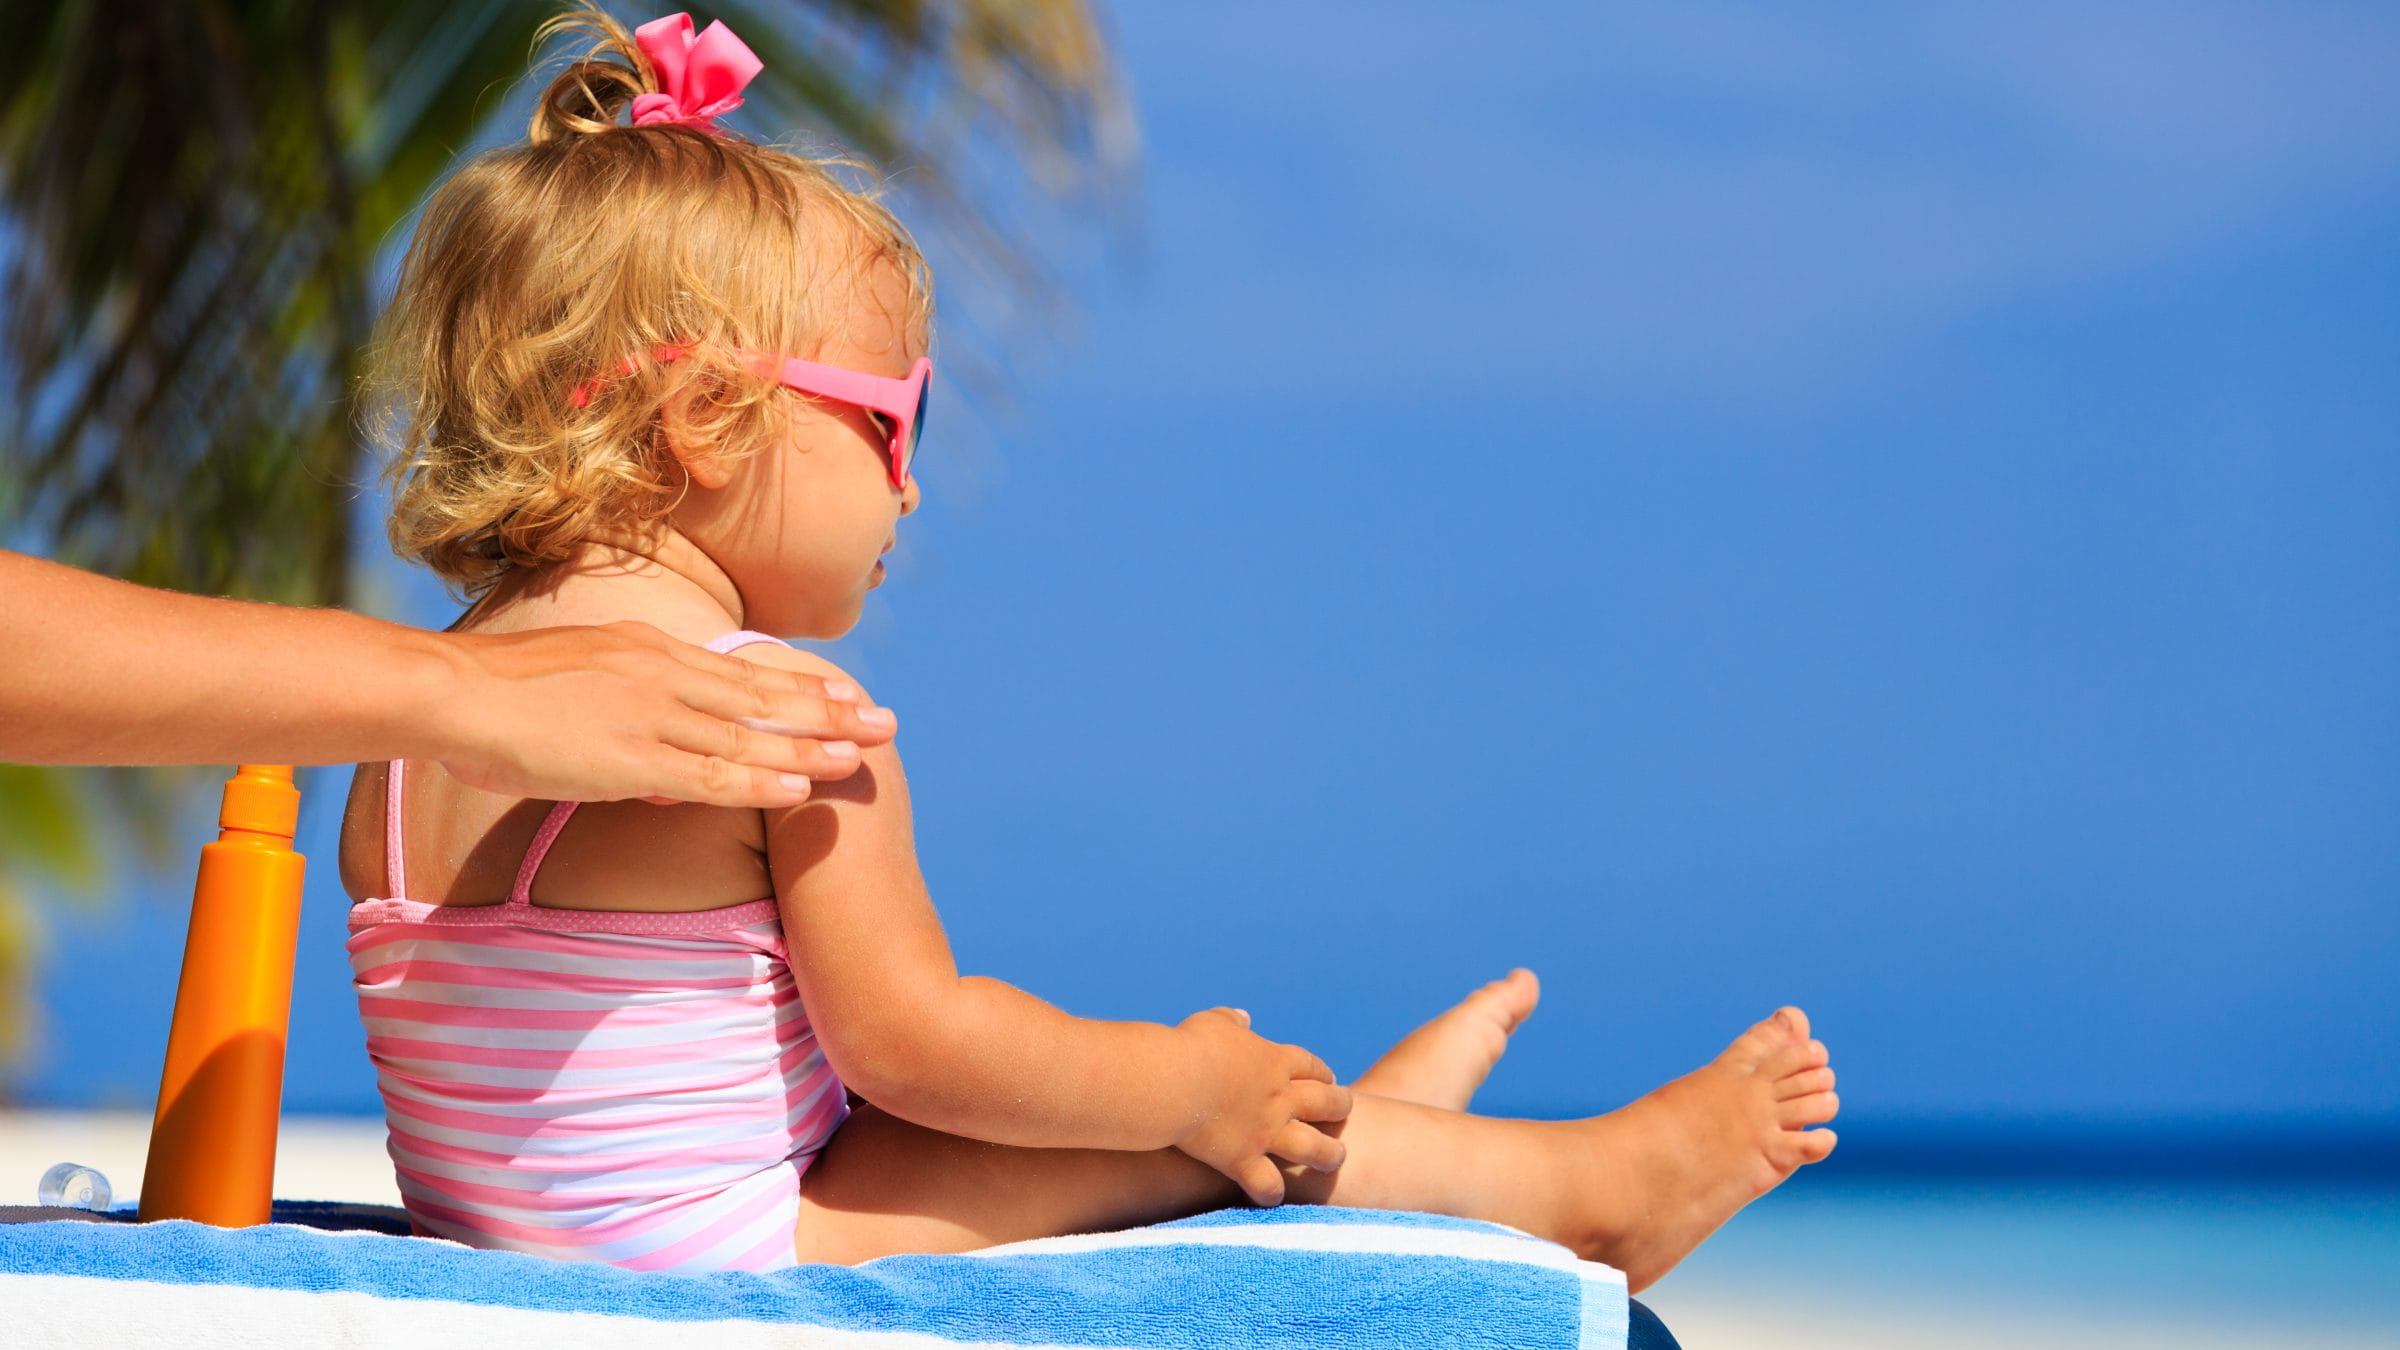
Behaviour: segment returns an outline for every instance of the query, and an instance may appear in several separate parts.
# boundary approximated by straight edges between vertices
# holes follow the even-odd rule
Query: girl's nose
[[[922,494],[918,480],[912,475],[909,482],[903,490],[900,511],[901,516],[907,516],[916,510],[921,501]]]

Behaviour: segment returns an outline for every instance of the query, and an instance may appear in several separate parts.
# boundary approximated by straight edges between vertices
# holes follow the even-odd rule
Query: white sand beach
[[[32,1204],[40,1175],[56,1162],[72,1161],[96,1168],[107,1178],[118,1201],[139,1197],[151,1123],[147,1114],[110,1111],[13,1110],[0,1112],[0,1203]],[[348,1117],[291,1117],[284,1119],[277,1146],[275,1195],[286,1198],[353,1201],[398,1205],[399,1197],[385,1151],[382,1121]]]
[[[2400,1346],[2400,1327],[2312,1316],[2306,1298],[2295,1301],[2298,1325],[2272,1320],[2263,1310],[2216,1307],[2199,1310],[2135,1291],[2115,1305],[2011,1269],[1974,1243],[2003,1225],[1984,1214],[1948,1208],[1870,1210],[1860,1228],[1881,1234],[1881,1246],[1951,1252],[1953,1265],[1983,1270],[1982,1283],[1947,1283],[1941,1275],[1892,1277],[1889,1263],[1867,1255],[1828,1225],[1837,1201],[1758,1205],[1645,1297],[1689,1350],[2013,1350],[2036,1345],[2058,1350],[2364,1350]],[[100,1169],[121,1201],[140,1194],[150,1119],[131,1112],[0,1111],[0,1203],[32,1203],[39,1175],[55,1162],[74,1161]],[[283,1197],[397,1204],[379,1120],[350,1117],[287,1118],[278,1146],[276,1194]],[[2051,1209],[2043,1222],[2067,1242],[2081,1242],[2074,1216]],[[2392,1235],[2379,1220],[2366,1247],[2379,1249]],[[1826,1272],[1859,1271],[1856,1282]]]

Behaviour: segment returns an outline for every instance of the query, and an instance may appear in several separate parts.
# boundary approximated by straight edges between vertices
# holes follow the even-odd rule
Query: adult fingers
[[[754,809],[796,806],[808,798],[811,788],[809,777],[737,763],[720,756],[679,751],[662,745],[643,757],[642,782],[667,789],[665,795],[644,796],[643,800],[664,805],[687,803]]]
[[[858,746],[854,742],[795,738],[754,729],[687,709],[669,718],[660,737],[670,747],[701,755],[712,755],[745,767],[822,779],[846,777],[862,763]]]
[[[666,650],[687,672],[675,692],[687,706],[716,718],[762,732],[824,740],[845,740],[865,744],[886,744],[896,732],[896,716],[888,709],[876,706],[860,687],[846,679],[780,669],[676,642]]]
[[[1353,1106],[1352,1090],[1346,1087],[1310,1080],[1297,1080],[1293,1088],[1294,1115],[1298,1120],[1329,1123],[1346,1119]]]
[[[441,742],[433,755],[464,783],[491,791],[559,800],[669,799],[751,808],[789,806],[807,798],[809,778],[836,778],[857,771],[856,744],[888,740],[896,719],[866,716],[853,704],[828,697],[826,679],[759,666],[678,642],[646,624],[629,623],[498,635],[448,635],[467,696],[450,702],[463,712],[434,728]],[[858,692],[836,679],[833,692]],[[788,734],[823,728],[823,737]]]
[[[1319,1172],[1331,1172],[1340,1167],[1346,1156],[1346,1149],[1342,1141],[1298,1120],[1281,1127],[1268,1149],[1272,1155]]]
[[[1238,1162],[1228,1174],[1243,1191],[1252,1203],[1261,1207],[1275,1207],[1282,1202],[1285,1192],[1285,1178],[1271,1160],[1262,1154]]]

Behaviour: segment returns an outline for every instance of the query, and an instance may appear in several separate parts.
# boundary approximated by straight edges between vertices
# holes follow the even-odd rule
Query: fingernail
[[[861,696],[861,690],[852,682],[840,679],[827,679],[823,686],[826,696],[838,700],[856,702]]]
[[[860,753],[859,748],[855,743],[844,741],[827,741],[821,743],[821,747],[828,756],[839,759],[856,759]]]
[[[780,785],[790,791],[804,793],[811,787],[811,780],[805,775],[789,773],[779,773],[778,778]]]
[[[858,720],[870,726],[885,727],[896,727],[896,714],[887,708],[878,706],[865,706],[858,709],[857,714]]]

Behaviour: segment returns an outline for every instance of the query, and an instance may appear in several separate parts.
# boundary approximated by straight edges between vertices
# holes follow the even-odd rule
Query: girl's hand
[[[1198,1070],[1199,1094],[1195,1124],[1175,1146],[1234,1180],[1254,1204],[1270,1207],[1282,1203],[1286,1181],[1274,1158],[1325,1172],[1336,1170],[1345,1158],[1344,1144],[1315,1126],[1344,1120],[1351,1109],[1351,1090],[1335,1084],[1334,1075],[1319,1058],[1298,1047],[1273,1043],[1249,1031],[1248,1013],[1219,1007],[1192,1015],[1177,1027]]]
[[[435,706],[434,730],[447,744],[430,754],[463,783],[483,790],[560,801],[646,800],[762,809],[795,805],[809,796],[810,780],[844,778],[860,766],[859,746],[889,743],[897,722],[850,681],[772,668],[676,640],[644,623],[620,622],[600,627],[546,629],[497,635],[439,634],[453,654],[456,683]]]

